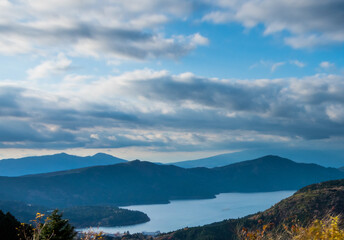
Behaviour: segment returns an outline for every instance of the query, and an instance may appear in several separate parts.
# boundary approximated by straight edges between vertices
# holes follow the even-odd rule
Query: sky
[[[161,0],[49,0],[45,1],[25,0],[0,0],[0,158],[5,158],[66,152],[79,155],[86,155],[103,152],[130,159],[138,158],[155,161],[177,161],[243,150],[280,149],[321,150],[325,152],[344,150],[344,20],[344,2],[340,0]]]

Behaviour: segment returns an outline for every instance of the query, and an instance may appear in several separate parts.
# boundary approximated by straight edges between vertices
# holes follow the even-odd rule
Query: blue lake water
[[[281,200],[292,195],[296,191],[280,191],[276,192],[256,193],[225,193],[217,195],[215,199],[195,200],[183,200],[173,201],[169,204],[139,205],[124,207],[123,208],[142,211],[150,217],[151,221],[141,224],[123,227],[101,227],[96,230],[108,233],[114,233],[128,231],[131,233],[144,232],[153,232],[157,231],[166,232],[172,231],[186,227],[199,226],[231,218],[237,218],[265,210]]]

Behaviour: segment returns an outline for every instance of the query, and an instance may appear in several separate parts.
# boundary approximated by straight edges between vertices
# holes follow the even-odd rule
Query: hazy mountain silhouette
[[[238,152],[222,154],[205,158],[170,163],[176,166],[186,168],[205,167],[210,168],[223,166],[238,162],[244,161],[249,159],[253,159],[257,158],[261,156],[272,154],[276,155],[283,156],[296,162],[305,163],[314,163],[322,166],[329,167],[334,167],[336,168],[344,166],[344,151],[336,151],[326,152],[319,150],[294,150],[290,149],[286,150],[282,149],[266,149],[262,150],[246,150]]]
[[[51,172],[67,170],[87,167],[91,166],[108,165],[126,162],[126,160],[122,159],[106,154],[102,153],[98,153],[92,156],[81,157],[79,156],[69,155],[65,153],[60,153],[58,154],[41,156],[37,156],[27,157],[15,159],[5,159],[0,161],[0,176],[20,176],[30,174],[34,174]]]

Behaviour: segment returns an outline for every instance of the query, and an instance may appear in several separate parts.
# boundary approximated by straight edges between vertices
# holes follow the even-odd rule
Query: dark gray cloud
[[[28,121],[18,120],[0,120],[0,134],[1,132],[0,141],[3,142],[22,142],[18,145],[28,142],[39,142],[37,143],[46,142],[66,141],[70,142],[74,140],[74,136],[71,134],[62,130],[56,131],[49,131],[49,129],[43,126],[36,126]]]
[[[2,146],[42,148],[63,148],[82,147],[89,148],[139,146],[147,146],[165,149],[177,149],[218,148],[215,146],[259,146],[264,143],[288,144],[292,142],[322,141],[326,144],[330,144],[334,141],[341,142],[344,138],[344,99],[341,94],[344,89],[343,76],[322,75],[298,79],[256,80],[223,80],[202,78],[187,74],[174,76],[164,72],[143,71],[124,74],[116,77],[103,78],[87,86],[80,86],[80,92],[70,93],[64,95],[45,92],[37,92],[29,88],[4,86],[0,87],[1,109],[13,114],[3,114],[0,118],[0,133]],[[78,104],[73,103],[77,97]]]
[[[147,81],[143,82],[137,82],[135,85],[136,92],[150,99],[153,98],[162,101],[182,102],[186,101],[190,101],[211,107],[218,107],[230,110],[244,110],[255,109],[255,111],[266,111],[269,106],[268,100],[277,96],[273,88],[275,86],[263,87],[250,86],[238,83],[230,84],[226,84],[219,82],[212,82],[207,79],[202,79],[196,78],[191,81],[193,82],[182,82],[174,81],[171,79],[161,79],[158,81],[153,80],[150,82]]]
[[[3,87],[1,88],[0,89],[0,117],[8,116],[6,117],[15,116],[19,116],[23,117],[26,116],[26,113],[20,110],[17,102],[18,98],[18,92],[22,91],[18,88],[8,87]]]
[[[28,41],[28,43],[34,42],[44,48],[48,48],[53,45],[57,49],[77,52],[81,55],[90,55],[97,56],[101,53],[109,57],[127,58],[134,59],[141,59],[162,57],[173,58],[178,58],[185,55],[191,50],[195,48],[197,44],[192,42],[192,38],[185,38],[181,40],[171,38],[166,39],[152,33],[144,32],[138,30],[115,28],[109,28],[84,24],[70,28],[40,29],[36,27],[22,26],[15,25],[9,26],[0,25],[0,35],[15,35]],[[84,52],[81,50],[84,46]]]

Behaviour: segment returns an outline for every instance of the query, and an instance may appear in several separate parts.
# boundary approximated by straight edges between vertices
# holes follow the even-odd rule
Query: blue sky
[[[0,158],[52,153],[64,151],[75,154],[86,155],[101,151],[130,159],[140,158],[156,161],[176,161],[247,149],[298,149],[303,150],[344,151],[344,31],[342,27],[344,4],[341,0],[314,1],[310,0],[214,0],[183,1],[179,0],[79,1],[56,0],[42,1],[3,0],[0,6]]]

